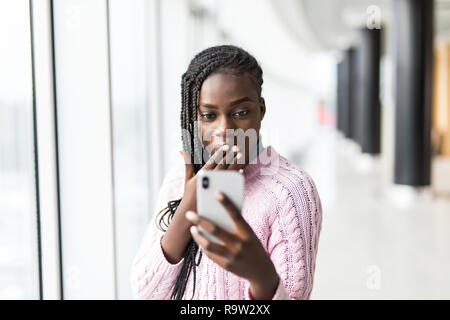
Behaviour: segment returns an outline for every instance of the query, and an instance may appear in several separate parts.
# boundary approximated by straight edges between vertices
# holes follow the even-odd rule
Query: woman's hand
[[[197,195],[196,189],[197,185],[197,176],[194,171],[194,166],[188,155],[183,152],[179,152],[183,155],[185,162],[185,180],[184,193],[181,201],[176,210],[172,220],[169,225],[161,241],[162,248],[167,260],[173,264],[179,262],[183,257],[186,249],[192,238],[189,228],[193,225],[185,216],[186,212],[190,210],[196,211],[197,207],[197,203],[196,199]],[[203,168],[207,170],[219,170],[223,169],[230,170],[238,170],[241,165],[235,164],[229,158],[236,158],[238,153],[232,150],[226,152],[228,146],[217,149]]]
[[[240,211],[225,194],[218,192],[216,198],[222,204],[234,222],[237,230],[235,234],[230,233],[221,228],[209,220],[200,216],[195,212],[189,210],[186,214],[186,218],[194,224],[191,228],[191,233],[194,240],[202,249],[207,256],[223,268],[243,278],[249,280],[252,296],[256,299],[272,299],[278,285],[279,279],[273,263],[257,237],[251,228],[243,218]],[[205,237],[198,231],[198,225],[207,232],[224,242],[224,245],[216,244]]]
[[[211,156],[207,163],[203,167],[204,170],[241,170],[246,165],[243,163],[238,163],[238,159],[242,156],[237,146],[233,146],[230,151],[228,145],[224,145],[217,149]],[[186,210],[190,210],[197,211],[196,198],[197,176],[194,171],[194,165],[191,160],[190,156],[183,151],[179,152],[183,156],[185,164],[185,174],[184,191],[181,204],[180,206]]]

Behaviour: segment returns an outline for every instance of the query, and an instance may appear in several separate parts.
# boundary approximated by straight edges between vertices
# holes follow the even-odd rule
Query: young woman
[[[142,299],[309,299],[312,288],[315,264],[322,219],[322,207],[314,182],[308,174],[277,153],[273,147],[264,148],[259,134],[260,126],[266,110],[265,102],[261,95],[263,81],[261,68],[253,56],[241,48],[229,45],[222,45],[209,48],[197,54],[182,77],[182,99],[181,118],[184,166],[172,170],[165,178],[158,198],[157,209],[145,235],[134,261],[131,271],[131,282],[135,297]],[[242,210],[238,210],[224,193],[217,194],[217,199],[225,208],[234,221],[238,231],[234,234],[229,233],[196,213],[196,188],[197,172],[201,170],[237,170],[244,175],[245,181]],[[210,241],[199,232],[198,226],[223,241],[223,246]],[[254,132],[257,139],[237,139],[233,132]]]

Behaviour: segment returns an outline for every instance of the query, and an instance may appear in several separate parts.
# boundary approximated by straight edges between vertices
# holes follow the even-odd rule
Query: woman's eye
[[[247,115],[249,112],[248,110],[245,110],[237,112],[233,115],[240,117],[243,117]]]
[[[202,119],[210,120],[214,119],[215,115],[210,113],[204,113],[200,114],[200,115]]]

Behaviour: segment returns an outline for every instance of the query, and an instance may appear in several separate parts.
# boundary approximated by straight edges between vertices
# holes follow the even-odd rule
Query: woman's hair
[[[209,76],[214,73],[229,73],[235,75],[249,74],[251,79],[254,82],[259,98],[261,95],[263,80],[262,76],[263,74],[262,70],[255,58],[246,51],[239,47],[231,45],[221,45],[208,48],[197,54],[191,61],[186,72],[182,75],[181,90],[182,105],[180,118],[181,122],[183,150],[190,155],[194,165],[194,172],[197,173],[204,164],[203,155],[204,149],[202,143],[198,137],[198,130],[197,121],[200,91],[203,81]],[[181,300],[184,294],[189,276],[192,270],[194,275],[192,300],[195,292],[196,272],[195,267],[199,265],[202,255],[200,250],[198,262],[194,261],[199,248],[195,241],[191,240],[184,254],[184,259],[182,268],[177,277],[175,286],[170,299],[177,300]],[[168,226],[181,200],[181,199],[169,201],[167,207],[160,211],[159,226],[164,231],[162,225]]]

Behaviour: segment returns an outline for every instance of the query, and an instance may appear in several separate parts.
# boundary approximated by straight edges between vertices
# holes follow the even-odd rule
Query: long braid
[[[182,140],[183,150],[190,155],[194,165],[194,173],[196,174],[204,164],[203,155],[206,151],[203,147],[202,143],[198,137],[198,129],[197,122],[200,93],[201,86],[206,78],[212,74],[220,72],[231,73],[237,75],[248,73],[255,84],[260,97],[263,81],[262,74],[262,70],[255,58],[246,51],[239,47],[230,45],[222,45],[205,49],[196,55],[191,61],[186,72],[182,75],[181,88],[181,108],[180,119],[182,131]],[[202,255],[201,250],[198,257],[198,261],[195,260],[199,248],[195,241],[191,240],[187,247],[183,257],[184,259],[182,267],[177,277],[175,285],[171,297],[174,300],[182,300],[190,274],[193,270],[193,288],[192,299],[195,293],[196,277],[196,268],[200,263]],[[167,231],[162,226],[163,224],[167,228],[176,211],[181,199],[169,201],[167,207],[160,211],[161,216],[159,220],[159,225],[162,231]]]

